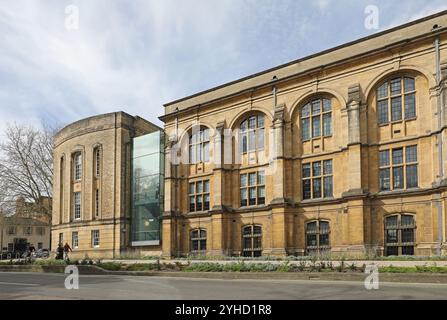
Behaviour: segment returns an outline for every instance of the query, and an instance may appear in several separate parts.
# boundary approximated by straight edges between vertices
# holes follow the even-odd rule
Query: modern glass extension
[[[131,234],[132,246],[143,246],[160,245],[161,237],[161,217],[163,210],[164,188],[164,134],[160,131],[159,131],[133,139],[132,166],[132,229]]]

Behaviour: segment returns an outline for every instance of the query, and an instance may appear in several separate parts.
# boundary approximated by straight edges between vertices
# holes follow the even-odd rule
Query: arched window
[[[320,254],[326,252],[330,250],[330,225],[328,221],[317,220],[306,223],[306,249],[307,255],[311,255]]]
[[[189,138],[189,164],[195,164],[205,162],[209,162],[209,150],[210,136],[208,128],[203,127],[197,131],[193,130],[193,131]]]
[[[205,229],[195,229],[191,231],[191,251],[192,253],[196,253],[205,252],[206,250],[207,233]]]
[[[415,78],[405,76],[403,77],[399,77],[385,82],[377,88],[377,104],[378,124],[385,124],[390,122],[400,121],[404,118],[406,120],[416,118],[416,97]]]
[[[242,228],[242,248],[244,257],[260,257],[262,254],[262,227],[257,225],[249,225]]]
[[[243,121],[240,126],[240,150],[241,154],[257,151],[264,149],[265,143],[265,123],[263,115],[253,115]]]
[[[385,218],[385,255],[388,256],[395,255],[393,256],[404,255],[414,255],[415,237],[415,231],[416,227],[415,220],[413,215],[403,214],[389,216]]]
[[[301,110],[301,133],[303,141],[309,140],[323,136],[332,136],[332,108],[331,99],[321,98],[319,99],[313,100],[305,105]]]

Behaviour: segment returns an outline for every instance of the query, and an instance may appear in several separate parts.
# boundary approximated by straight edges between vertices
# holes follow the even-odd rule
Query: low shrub
[[[184,267],[184,271],[189,272],[218,272],[223,271],[224,268],[223,265],[215,263],[210,263],[206,262],[204,263],[195,263],[191,264],[185,268]]]
[[[379,268],[379,272],[384,273],[447,273],[447,267],[429,266],[402,267],[390,266],[389,266],[387,267],[383,267]]]
[[[123,270],[130,271],[148,271],[157,270],[157,265],[153,263],[149,264],[145,264],[138,263],[134,264],[131,264],[123,266],[122,265]]]
[[[100,267],[106,270],[113,271],[118,271],[122,269],[123,265],[121,263],[111,262],[104,262],[106,263],[102,263],[98,264],[98,267]]]
[[[32,263],[35,265],[44,266],[55,266],[66,265],[66,263],[64,260],[46,259],[44,260],[36,260]]]

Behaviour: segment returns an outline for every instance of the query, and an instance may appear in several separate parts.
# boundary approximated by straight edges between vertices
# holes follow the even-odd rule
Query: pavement
[[[379,283],[379,290],[366,290],[362,281],[339,281],[301,280],[268,280],[226,279],[222,280],[212,279],[153,277],[141,277],[110,275],[81,275],[79,281],[79,289],[66,290],[64,285],[67,274],[11,272],[0,272],[0,299],[5,300],[13,299],[44,300],[74,299],[79,300],[100,299],[125,300],[129,299],[142,300],[248,300],[323,300],[327,299],[344,300],[365,299],[369,300],[382,299],[390,300],[403,299],[423,299],[447,300],[447,284]]]

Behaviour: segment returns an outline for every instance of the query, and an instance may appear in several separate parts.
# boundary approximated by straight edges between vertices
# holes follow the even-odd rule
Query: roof
[[[10,217],[6,217],[0,218],[0,224],[5,225],[11,225],[18,226],[16,225],[31,226],[41,226],[50,227],[50,224],[32,218],[28,218],[16,217],[12,216]]]
[[[186,97],[164,104],[165,110],[165,115],[159,118],[163,121],[168,115],[200,105],[209,104],[224,98],[229,98],[266,85],[271,85],[274,77],[279,81],[308,72],[315,69],[327,67],[345,60],[366,54],[377,49],[389,47],[396,44],[408,42],[412,40],[429,34],[433,34],[433,26],[437,24],[440,28],[435,31],[439,33],[447,30],[447,10],[392,28],[336,47],[335,47],[258,73],[221,85]]]
[[[124,126],[133,126],[138,122],[146,124],[150,132],[161,131],[163,129],[149,121],[138,116],[133,116],[123,111],[116,112],[113,112],[96,115],[75,121],[67,125],[57,132],[54,137],[55,139],[55,146],[59,145],[65,141],[77,136],[103,130],[105,129],[118,128]]]

